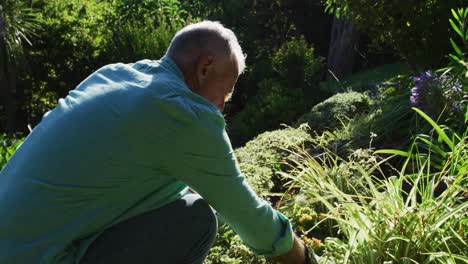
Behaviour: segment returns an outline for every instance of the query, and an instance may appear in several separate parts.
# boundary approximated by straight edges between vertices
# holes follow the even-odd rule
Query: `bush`
[[[297,118],[301,114],[309,107],[322,99],[325,95],[318,90],[318,81],[321,76],[321,71],[323,64],[323,58],[314,56],[314,49],[302,38],[297,39],[293,38],[285,44],[271,57],[271,63],[276,77],[263,80],[258,83],[258,92],[256,96],[250,100],[244,109],[232,119],[231,126],[231,135],[235,141],[244,142],[255,135],[264,131],[278,129],[281,123],[286,123]]]
[[[351,92],[339,93],[314,106],[310,112],[305,114],[299,119],[298,123],[307,123],[313,131],[323,131],[324,129],[333,130],[340,126],[340,122],[345,118],[352,118],[357,115],[367,113],[370,109],[373,101],[366,94],[357,92],[349,91]]]
[[[36,124],[43,114],[56,104],[56,99],[64,96],[93,71],[107,63],[104,59],[106,47],[111,36],[112,27],[108,27],[108,21],[113,19],[114,11],[111,1],[98,1],[94,0],[86,1],[77,0],[63,1],[51,1],[39,0],[34,2],[34,6],[40,11],[40,29],[36,33],[33,46],[27,49],[29,73],[23,75],[19,83],[24,93],[17,95],[24,100],[21,104],[27,118],[24,122]]]
[[[181,9],[179,1],[173,0],[152,0],[138,1],[120,0],[116,7],[116,17],[113,23],[114,29],[112,33],[112,37],[107,46],[106,51],[110,61],[118,62],[134,62],[143,59],[159,59],[164,55],[174,34],[187,23],[188,15],[185,11]]]
[[[0,134],[0,171],[4,167],[10,158],[14,153],[19,146],[24,140],[19,134],[15,135]]]
[[[235,153],[239,163],[240,168],[255,191],[261,195],[271,191],[273,186],[272,177],[276,172],[281,170],[281,164],[290,153],[289,150],[302,146],[312,139],[304,127],[300,128],[289,128],[268,132],[261,134],[254,139],[250,141],[243,147],[236,149]]]
[[[110,58],[109,61],[122,62],[129,63],[144,59],[159,59],[165,54],[166,50],[169,45],[171,40],[174,35],[185,24],[175,22],[176,20],[167,23],[164,17],[159,16],[156,21],[150,17],[145,17],[142,21],[130,20],[121,22],[117,25],[109,44],[107,50]]]

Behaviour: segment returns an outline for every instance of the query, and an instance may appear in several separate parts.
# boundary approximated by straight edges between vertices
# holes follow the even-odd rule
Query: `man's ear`
[[[205,79],[211,74],[215,67],[214,66],[214,56],[210,55],[206,55],[204,56],[200,56],[197,65],[197,73],[199,80],[203,80]]]

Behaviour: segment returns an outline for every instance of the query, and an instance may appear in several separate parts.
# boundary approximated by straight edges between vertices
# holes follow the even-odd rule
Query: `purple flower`
[[[463,112],[463,104],[461,103],[468,94],[463,90],[463,86],[461,82],[448,75],[439,76],[431,71],[426,71],[412,78],[414,82],[414,86],[411,90],[411,95],[409,99],[412,106],[417,107],[432,117],[436,117],[443,108],[448,107],[448,111],[452,113],[458,113]]]
[[[432,101],[429,98],[432,94],[433,87],[438,84],[438,78],[437,74],[436,74],[431,71],[426,72],[422,73],[418,76],[413,77],[413,82],[414,80],[415,86],[411,90],[410,102],[412,106],[417,107],[423,109],[428,107],[425,106],[432,105],[428,102]],[[424,109],[428,111],[430,109]]]
[[[461,104],[453,103],[451,104],[452,108],[453,109],[460,112],[464,109],[463,108]]]
[[[413,87],[411,90],[412,95],[414,96],[418,96],[420,93],[422,89],[419,87]]]
[[[462,88],[463,88],[461,83],[458,79],[453,86],[451,88],[452,92],[458,93],[462,92]]]
[[[426,81],[437,78],[438,76],[437,74],[432,72],[433,71],[428,71],[420,75],[420,78],[424,81]]]

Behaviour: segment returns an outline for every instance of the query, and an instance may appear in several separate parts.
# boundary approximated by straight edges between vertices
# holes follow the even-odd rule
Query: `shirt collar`
[[[169,71],[178,77],[183,81],[185,79],[183,74],[179,67],[176,64],[171,58],[165,55],[161,58],[161,62],[160,65],[167,68]]]
[[[212,103],[205,98],[191,91],[189,87],[186,85],[185,80],[183,73],[173,60],[169,57],[165,55],[160,59],[160,66],[166,68],[169,72],[173,74],[180,79],[180,81],[184,84],[183,86],[191,95],[211,108],[216,112],[217,112],[222,115],[222,112]]]

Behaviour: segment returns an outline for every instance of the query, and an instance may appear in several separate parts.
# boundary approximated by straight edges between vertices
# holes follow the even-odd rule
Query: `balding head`
[[[193,24],[185,27],[176,33],[165,55],[172,59],[182,71],[184,75],[184,81],[191,90],[210,101],[221,110],[223,110],[225,101],[233,91],[236,82],[239,75],[244,71],[245,65],[245,57],[234,33],[230,30],[224,27],[218,22],[205,21]]]
[[[168,49],[166,55],[174,59],[184,60],[188,63],[195,61],[199,56],[209,54],[215,54],[220,56],[233,57],[236,59],[238,67],[238,73],[241,74],[245,68],[245,57],[235,35],[231,30],[226,28],[218,22],[207,21],[191,24],[178,31],[172,40]]]

